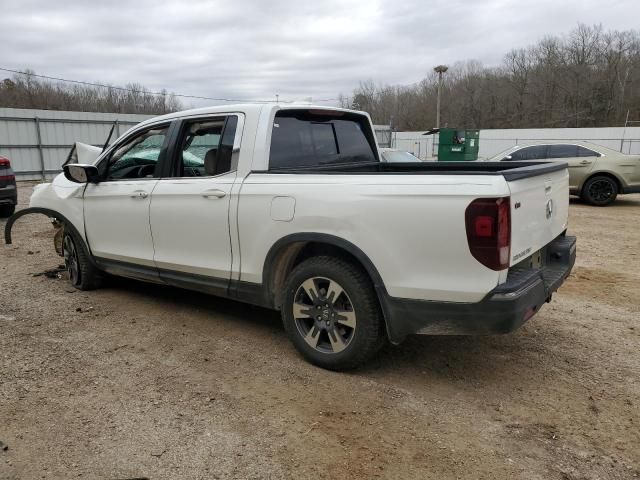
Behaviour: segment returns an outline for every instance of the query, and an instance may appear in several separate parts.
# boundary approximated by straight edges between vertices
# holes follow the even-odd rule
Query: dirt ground
[[[502,336],[474,337],[413,337],[398,347],[389,347],[365,368],[346,374],[325,371],[306,364],[287,341],[277,313],[187,291],[123,280],[95,292],[75,292],[65,280],[31,275],[61,264],[53,249],[50,222],[42,216],[25,216],[14,228],[14,245],[0,247],[0,439],[9,449],[0,451],[0,479],[74,478],[97,479],[334,478],[459,479],[627,479],[640,477],[640,195],[622,197],[609,208],[593,208],[571,200],[570,232],[578,236],[578,257],[575,272],[547,306],[518,332]],[[29,185],[20,185],[21,207],[28,203]]]

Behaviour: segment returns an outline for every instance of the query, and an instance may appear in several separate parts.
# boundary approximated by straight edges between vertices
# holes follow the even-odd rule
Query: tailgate
[[[567,168],[507,182],[511,193],[511,255],[510,266],[514,265],[537,251],[552,241],[567,228],[569,201],[569,176]]]

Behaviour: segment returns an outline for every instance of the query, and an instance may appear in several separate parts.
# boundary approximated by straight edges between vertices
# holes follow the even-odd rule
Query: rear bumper
[[[0,188],[0,205],[9,204],[13,205],[17,204],[17,189],[15,185],[8,185]]]
[[[474,335],[508,333],[518,328],[536,313],[544,303],[550,301],[552,293],[556,291],[568,276],[575,262],[576,252],[576,237],[560,236],[548,245],[546,251],[546,263],[544,267],[523,270],[511,269],[506,282],[493,289],[483,300],[477,303],[463,303],[443,302],[403,299],[385,296],[382,302],[390,339],[394,343],[398,343],[411,334],[452,335]]]

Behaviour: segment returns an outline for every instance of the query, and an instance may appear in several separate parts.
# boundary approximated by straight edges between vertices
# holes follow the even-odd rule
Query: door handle
[[[582,165],[587,165],[592,163],[593,162],[586,160],[584,160],[579,163]]]
[[[130,196],[132,197],[130,198],[135,198],[144,199],[148,197],[148,193],[144,191],[134,191]]]
[[[210,189],[212,190],[207,190],[201,193],[204,198],[222,198],[226,196],[226,192],[223,191],[218,189]]]

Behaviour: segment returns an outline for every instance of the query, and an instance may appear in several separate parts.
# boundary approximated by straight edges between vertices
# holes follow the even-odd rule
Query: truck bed
[[[271,169],[267,171],[254,171],[254,173],[287,174],[368,174],[403,175],[407,174],[416,175],[501,175],[508,181],[513,181],[549,173],[567,168],[567,163],[561,162],[511,161],[513,162],[424,162],[392,163],[378,162],[331,164],[321,166]]]

